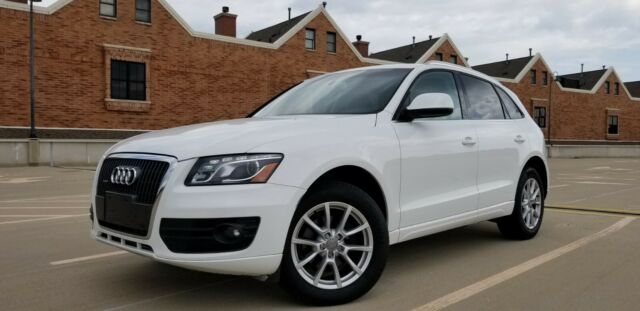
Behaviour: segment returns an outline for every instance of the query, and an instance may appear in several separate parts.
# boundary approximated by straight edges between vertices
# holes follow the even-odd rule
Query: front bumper
[[[90,234],[97,240],[166,263],[190,269],[216,273],[242,275],[266,275],[274,273],[279,267],[290,222],[298,202],[304,193],[303,189],[289,186],[270,184],[233,185],[189,187],[184,185],[184,180],[196,160],[192,159],[176,163],[172,171],[168,173],[166,185],[157,198],[151,218],[148,237],[138,237],[103,227],[95,220]],[[200,253],[192,254],[171,252],[160,236],[160,223],[163,218],[201,219],[206,218],[229,218],[231,217],[260,217],[260,223],[253,242],[246,248],[238,251],[213,253]]]

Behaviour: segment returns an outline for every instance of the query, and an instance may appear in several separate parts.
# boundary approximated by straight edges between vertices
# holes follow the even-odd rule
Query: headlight
[[[204,157],[199,159],[192,169],[185,182],[186,186],[211,185],[244,184],[253,183],[266,183],[283,158],[283,154],[244,154],[242,155],[233,155]]]

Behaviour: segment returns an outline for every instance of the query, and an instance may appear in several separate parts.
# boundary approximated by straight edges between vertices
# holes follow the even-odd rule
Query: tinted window
[[[504,119],[504,114],[500,100],[493,87],[490,83],[467,75],[460,75],[465,88],[468,101],[468,112],[465,118],[477,120],[484,119]]]
[[[462,119],[462,115],[460,107],[460,102],[458,92],[453,74],[449,72],[439,71],[434,72],[428,72],[419,76],[415,81],[409,90],[406,98],[405,107],[409,105],[413,99],[419,95],[427,93],[444,93],[450,95],[454,103],[454,111],[451,115],[439,118],[428,118],[431,119]]]
[[[111,62],[111,98],[116,99],[139,100],[146,100],[146,65],[143,63],[130,62],[113,60]]]
[[[261,110],[254,115],[257,117],[288,115],[315,114],[364,114],[377,113],[384,108],[411,69],[375,69],[373,70],[361,70],[328,74],[304,82],[279,96]]]
[[[505,108],[509,118],[514,119],[520,119],[524,117],[523,113],[520,110],[510,96],[500,88],[496,88]]]

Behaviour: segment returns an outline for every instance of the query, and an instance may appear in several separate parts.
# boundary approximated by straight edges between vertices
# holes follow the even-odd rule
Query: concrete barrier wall
[[[95,166],[109,147],[118,142],[118,140],[76,140],[44,139],[39,141],[39,148],[38,165],[59,166],[67,165],[82,166]],[[29,140],[25,139],[4,139],[0,141],[0,166],[24,166],[29,164]]]
[[[39,143],[38,165],[57,166],[95,166],[108,148],[119,141],[117,140],[77,140],[41,139]],[[549,157],[556,158],[619,158],[640,157],[640,145],[553,145],[547,147]],[[25,166],[29,164],[29,139],[0,139],[0,166]]]

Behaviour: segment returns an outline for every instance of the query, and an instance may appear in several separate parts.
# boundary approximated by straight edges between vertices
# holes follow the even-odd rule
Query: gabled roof
[[[628,91],[632,97],[640,98],[640,81],[635,81],[633,82],[625,82],[624,84]]]
[[[271,43],[276,41],[282,36],[304,19],[312,11],[310,11],[295,17],[288,20],[266,28],[253,32],[246,37],[246,39],[251,40]]]
[[[607,69],[603,69],[599,70],[591,71],[586,72],[576,73],[558,76],[559,81],[562,86],[566,88],[570,88],[586,90],[592,90],[595,86],[607,72]]]
[[[441,38],[434,38],[429,40],[418,42],[411,44],[387,50],[376,53],[370,54],[370,58],[378,59],[396,62],[407,63],[415,63]]]
[[[535,56],[530,56],[502,61],[498,62],[490,63],[474,66],[472,68],[483,73],[493,77],[509,79],[514,79],[518,76],[534,57]]]

